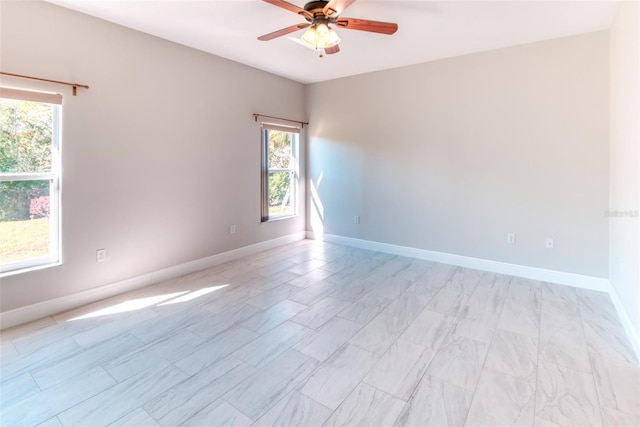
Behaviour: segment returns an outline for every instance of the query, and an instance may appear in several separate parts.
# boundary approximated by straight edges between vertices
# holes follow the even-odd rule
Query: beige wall
[[[599,277],[608,278],[608,221],[605,216],[609,195],[609,99],[608,32],[597,32],[309,85],[306,103],[309,111],[309,230],[324,228],[324,233]],[[545,249],[545,237],[555,237],[555,250]],[[506,234],[517,233],[516,245],[507,245]],[[354,224],[353,215],[361,215],[361,224]]]
[[[640,70],[640,23],[639,2],[621,2],[615,21],[611,29],[610,42],[611,98],[611,138],[610,143],[611,157],[610,210],[619,212],[636,211],[640,208]],[[640,217],[611,217],[610,222],[610,280],[635,327],[637,337],[640,337]]]
[[[80,90],[75,98],[64,88],[63,130],[62,229],[63,266],[0,279],[0,308],[2,312],[115,282],[305,229],[304,203],[299,218],[260,225],[259,124],[254,123],[251,112],[305,119],[303,85],[261,71],[42,2],[1,2],[0,64],[3,71],[90,84],[90,90]],[[22,80],[2,78],[2,84],[17,87],[61,90],[56,86],[39,85]],[[95,263],[95,250],[106,247],[108,259],[103,265]],[[228,225],[237,224],[237,235],[228,235]]]
[[[298,219],[259,224],[259,132],[250,114],[255,111],[310,120],[308,162],[310,169],[309,230],[323,228],[326,233],[607,278],[611,255],[611,280],[624,301],[638,301],[637,238],[633,248],[624,243],[627,223],[611,220],[611,234],[604,212],[629,202],[637,207],[638,169],[637,125],[617,118],[637,112],[638,99],[623,94],[632,84],[627,62],[630,51],[639,49],[623,35],[638,28],[637,2],[623,7],[611,35],[611,95],[609,91],[609,39],[606,31],[470,55],[307,86],[306,118],[304,85],[45,3],[37,2],[0,2],[0,65],[2,70],[91,84],[75,98],[65,89],[63,148],[63,266],[0,279],[0,312],[70,294],[303,230],[304,206]],[[3,85],[50,90],[54,87],[2,78]],[[609,101],[611,97],[611,205],[609,201]],[[109,261],[95,264],[95,249],[106,247]],[[556,249],[544,250],[545,236],[556,238]],[[505,243],[509,231],[518,234],[515,247]],[[638,319],[637,304],[628,303],[629,314]],[[238,234],[228,235],[228,225],[237,224]],[[360,225],[353,224],[354,214],[362,216]]]

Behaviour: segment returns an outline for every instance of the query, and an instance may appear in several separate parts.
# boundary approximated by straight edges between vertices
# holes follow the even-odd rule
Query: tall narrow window
[[[298,193],[298,177],[299,173],[298,162],[298,145],[299,129],[263,123],[262,128],[262,189],[261,193],[262,199],[262,222],[293,216],[297,215]]]
[[[60,259],[59,215],[60,159],[59,141],[60,135],[61,95],[0,88],[0,274],[14,273],[29,268],[58,263]]]

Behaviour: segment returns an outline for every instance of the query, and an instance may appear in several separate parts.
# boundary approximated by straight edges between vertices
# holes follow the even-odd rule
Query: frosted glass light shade
[[[305,43],[315,49],[323,49],[335,46],[340,43],[340,39],[335,31],[326,24],[324,23],[319,23],[313,25],[306,30],[301,39]]]

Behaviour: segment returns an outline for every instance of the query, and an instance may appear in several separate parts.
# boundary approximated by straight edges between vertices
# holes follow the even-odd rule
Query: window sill
[[[269,217],[269,219],[262,223],[266,223],[279,221],[293,218],[297,218],[298,216],[297,214],[294,214],[290,215],[286,215],[274,217]]]
[[[7,267],[0,267],[0,278],[3,278],[12,276],[36,271],[50,268],[55,267],[62,265],[62,261],[53,261],[51,262],[44,262],[40,264],[29,266],[20,267],[19,265],[14,267],[10,270],[3,270]]]

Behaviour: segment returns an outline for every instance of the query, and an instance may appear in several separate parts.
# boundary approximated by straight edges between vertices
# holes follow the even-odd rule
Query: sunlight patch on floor
[[[221,285],[202,289],[188,293],[186,294],[162,303],[158,305],[161,306],[179,303],[187,302],[215,291],[230,286],[227,284]]]

